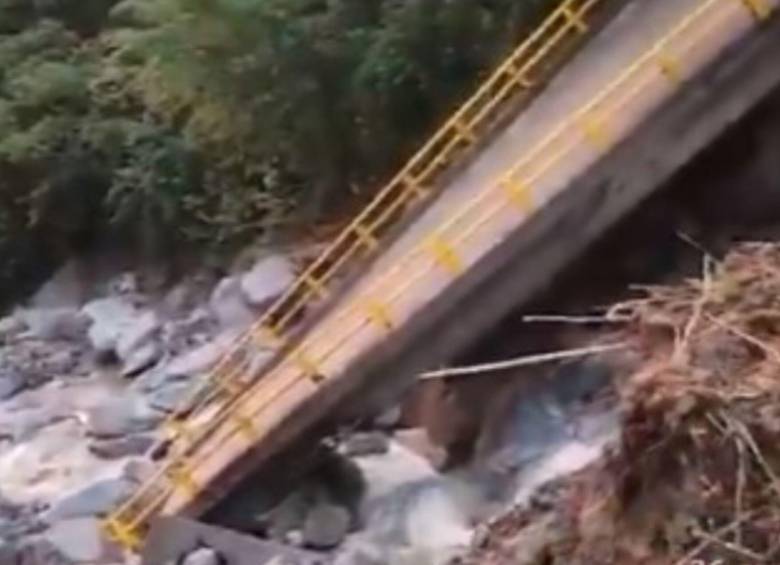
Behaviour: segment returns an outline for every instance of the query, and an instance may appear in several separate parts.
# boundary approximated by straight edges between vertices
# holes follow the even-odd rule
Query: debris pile
[[[621,438],[603,459],[571,477],[547,487],[526,504],[488,524],[463,562],[532,565],[650,565],[780,563],[780,244],[747,244],[736,247],[722,262],[706,257],[702,277],[670,287],[642,287],[643,297],[614,307],[612,315],[629,317],[625,336],[642,356],[642,367],[628,380],[620,384]]]

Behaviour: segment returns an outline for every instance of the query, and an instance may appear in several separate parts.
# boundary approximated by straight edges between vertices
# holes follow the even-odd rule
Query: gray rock
[[[247,302],[241,287],[241,281],[235,277],[228,277],[219,282],[213,292],[209,304],[221,327],[225,329],[242,328],[249,326],[255,320],[255,315]]]
[[[75,308],[62,307],[60,308],[41,308],[20,310],[19,314],[26,324],[31,335],[42,340],[64,340],[79,341],[84,339],[90,322],[89,317]]]
[[[128,321],[127,325],[121,329],[117,337],[116,350],[117,355],[122,361],[127,361],[134,352],[150,343],[155,337],[160,328],[160,324],[156,314],[152,311],[146,311]]]
[[[99,354],[115,353],[118,341],[123,332],[132,327],[137,315],[133,305],[120,298],[113,297],[90,301],[81,310],[93,321],[88,331],[88,338],[94,350]]]
[[[69,376],[79,372],[81,356],[78,350],[72,349],[62,349],[53,352],[41,362],[41,370],[52,377]]]
[[[124,437],[98,440],[93,441],[89,446],[89,451],[100,458],[107,459],[116,459],[145,454],[154,444],[156,440],[153,435],[132,435]]]
[[[212,342],[208,343],[197,348],[186,352],[173,358],[164,368],[165,374],[175,377],[189,377],[205,373],[215,365],[226,350],[227,344],[225,344],[223,339],[218,338]]]
[[[54,547],[60,554],[71,562],[82,563],[116,563],[123,561],[121,553],[115,546],[108,543],[102,534],[99,521],[94,518],[80,518],[56,523],[42,537]]]
[[[102,479],[57,501],[44,516],[47,522],[52,523],[70,519],[91,516],[103,516],[132,494],[134,487],[132,482],[122,479]]]
[[[237,335],[234,331],[229,331],[222,334],[211,342],[176,356],[169,360],[160,364],[153,370],[142,374],[133,384],[133,388],[145,394],[153,393],[164,387],[168,387],[173,382],[179,382],[201,377],[213,367],[232,344]]]
[[[36,408],[15,412],[8,422],[3,422],[0,426],[0,430],[12,437],[15,442],[25,441],[44,428],[62,421],[70,416],[65,407],[59,408],[45,407],[43,408]]]
[[[130,386],[130,390],[137,394],[147,395],[153,392],[163,386],[172,381],[183,380],[183,378],[171,376],[166,373],[165,368],[166,364],[164,362],[157,365],[153,368],[144,372],[134,379]]]
[[[272,255],[258,261],[249,272],[241,277],[241,289],[250,305],[260,308],[267,305],[274,299],[281,295],[295,280],[295,273],[293,265],[286,257],[279,255]]]
[[[155,409],[164,412],[172,412],[188,402],[198,391],[203,381],[202,377],[197,379],[169,381],[148,394],[148,401],[150,406]]]
[[[150,460],[142,458],[135,458],[128,460],[122,471],[122,477],[127,480],[135,484],[142,484],[152,477],[156,470],[156,465]]]
[[[116,399],[103,405],[94,408],[87,413],[88,434],[98,438],[112,438],[151,430],[162,419],[162,415],[151,409],[143,400],[132,397]]]
[[[389,448],[389,439],[383,432],[360,432],[351,435],[342,443],[340,451],[347,457],[358,457],[362,456],[383,454],[387,452]]]
[[[212,548],[203,547],[195,550],[186,555],[182,561],[181,560],[182,565],[221,565],[222,561],[220,554]]]
[[[322,504],[310,510],[304,523],[303,532],[303,541],[306,546],[317,549],[331,549],[339,545],[347,535],[350,525],[350,513],[344,508],[336,505]]]
[[[211,341],[218,330],[218,322],[207,308],[199,307],[190,312],[186,318],[171,320],[164,324],[161,331],[162,337],[167,348],[176,355]]]
[[[140,346],[128,354],[123,360],[121,374],[125,377],[134,377],[153,367],[160,359],[163,353],[161,344],[156,341],[150,341]]]
[[[314,502],[310,493],[304,489],[293,492],[289,495],[270,512],[269,517],[270,521],[268,530],[271,538],[275,540],[285,542],[290,532],[299,531],[303,526],[308,513]],[[262,514],[254,509],[250,509],[249,513],[243,513],[257,515]],[[248,501],[242,501],[245,508],[249,506]]]
[[[27,383],[25,377],[19,371],[12,367],[4,367],[0,366],[0,400],[5,400],[11,398],[25,388]]]

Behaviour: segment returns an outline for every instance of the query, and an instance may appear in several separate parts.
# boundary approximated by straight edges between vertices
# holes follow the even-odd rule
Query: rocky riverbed
[[[284,254],[268,254],[245,269],[222,278],[199,273],[161,291],[133,271],[110,275],[84,291],[72,265],[67,265],[31,299],[0,320],[0,565],[131,563],[139,559],[122,554],[102,538],[98,520],[129,495],[150,472],[149,449],[158,439],[156,426],[203,382],[210,368],[239,333],[293,280],[297,262]],[[615,419],[609,403],[582,409],[581,396],[602,390],[607,384],[596,378],[595,389],[576,392],[564,382],[587,382],[593,369],[575,364],[511,401],[512,409],[477,461],[444,473],[445,447],[432,441],[424,427],[409,427],[398,407],[391,407],[367,428],[327,440],[325,461],[273,503],[247,492],[236,492],[237,505],[227,501],[216,522],[263,535],[271,554],[291,562],[334,561],[342,565],[365,563],[444,563],[467,550],[485,518],[530,495],[539,484],[583,466],[598,456],[615,433]],[[204,547],[194,547],[177,561],[188,565],[218,563],[217,556]],[[571,375],[572,367],[587,378]]]
[[[146,288],[143,278],[132,272],[119,273],[92,287],[85,297],[76,266],[67,265],[31,299],[0,320],[0,556],[0,563],[120,563],[123,557],[101,539],[97,520],[127,496],[148,473],[150,464],[145,455],[156,439],[156,426],[196,388],[230,342],[290,283],[295,274],[295,261],[279,254],[266,256],[246,271],[221,279],[198,274],[162,292]]]

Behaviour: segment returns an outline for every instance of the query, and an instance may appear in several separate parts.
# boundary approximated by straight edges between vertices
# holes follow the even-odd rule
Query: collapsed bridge
[[[776,14],[780,0],[565,0],[503,63],[262,317],[219,362],[209,383],[165,422],[169,441],[156,473],[104,523],[109,534],[127,548],[138,550],[151,519],[166,515],[199,516],[220,501],[239,481],[324,423],[352,416],[400,393],[421,371],[446,362],[514,307],[530,298],[610,226],[620,219],[780,84],[780,19]]]

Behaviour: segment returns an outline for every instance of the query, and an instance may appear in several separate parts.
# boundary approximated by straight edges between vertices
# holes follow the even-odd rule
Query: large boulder
[[[131,495],[135,486],[130,481],[122,479],[102,479],[72,493],[66,495],[57,501],[53,505],[46,513],[44,517],[47,522],[52,523],[70,519],[91,516],[103,516]]]
[[[187,378],[203,374],[209,371],[220,359],[229,348],[236,334],[229,332],[218,337],[210,342],[176,356],[167,363],[163,369],[164,373],[170,377],[177,378]]]
[[[174,380],[168,381],[148,394],[148,401],[150,406],[155,409],[164,412],[172,412],[176,410],[187,403],[189,399],[193,398],[204,382],[205,377],[197,377],[193,379],[183,380]]]
[[[126,326],[119,331],[116,342],[116,355],[123,361],[127,361],[134,352],[154,340],[160,328],[160,323],[155,312],[150,310],[139,313],[128,321]]]
[[[223,329],[239,329],[247,327],[254,321],[255,316],[242,290],[241,280],[237,277],[227,277],[218,283],[212,294],[209,303],[211,310]]]
[[[259,308],[266,306],[273,300],[282,294],[295,280],[295,272],[294,267],[289,259],[280,255],[272,255],[259,260],[252,269],[241,277],[241,289],[250,305]]]
[[[218,332],[218,322],[210,310],[204,307],[198,307],[191,311],[186,317],[169,320],[162,327],[161,334],[167,348],[173,355],[177,355],[211,341]]]
[[[81,310],[91,319],[92,323],[88,331],[88,336],[90,343],[95,351],[102,356],[116,353],[117,346],[120,336],[132,326],[138,315],[134,306],[121,298],[110,297],[95,300],[88,303]]]
[[[163,349],[159,338],[161,325],[156,313],[150,310],[137,311],[134,306],[122,298],[107,298],[90,302],[83,309],[92,321],[88,334],[91,345],[100,358],[116,357],[122,364],[122,375],[127,376],[136,376],[154,365],[162,357]]]
[[[150,408],[146,401],[140,398],[129,395],[125,397],[117,398],[109,402],[93,408],[87,412],[87,422],[88,432],[91,436],[99,438],[112,438],[144,432],[152,429],[162,420],[162,414]]]
[[[158,341],[150,341],[135,349],[124,358],[121,370],[122,377],[135,377],[153,367],[160,360],[163,355],[163,345]]]
[[[71,562],[89,564],[112,563],[121,563],[123,559],[120,550],[108,542],[102,532],[99,520],[92,518],[80,518],[56,523],[43,535],[43,539],[50,544],[61,555]],[[45,563],[48,565],[49,561],[42,561],[41,564]]]
[[[154,436],[150,434],[137,434],[124,437],[94,440],[88,447],[89,451],[99,458],[106,459],[117,459],[144,454],[155,444],[156,440]]]
[[[349,531],[351,519],[349,511],[341,506],[330,504],[320,504],[311,509],[306,516],[303,527],[303,542],[305,546],[315,549],[324,550],[335,548],[343,541]]]

